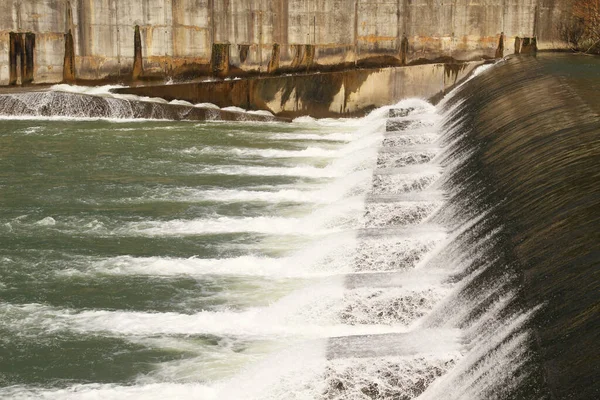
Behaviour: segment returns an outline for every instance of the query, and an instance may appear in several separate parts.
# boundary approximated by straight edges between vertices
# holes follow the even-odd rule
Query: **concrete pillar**
[[[537,51],[537,39],[536,37],[533,37],[529,38],[523,38],[521,50],[521,54],[535,54]]]
[[[400,48],[400,60],[402,65],[406,65],[407,61],[407,56],[409,48],[409,41],[406,35],[407,34],[403,34],[401,41]]]
[[[276,43],[272,45],[272,51],[270,60],[268,65],[268,69],[267,71],[268,73],[272,73],[276,71],[279,67],[280,61],[280,45]]]
[[[495,58],[502,58],[504,55],[504,32],[501,32],[498,44],[498,46],[495,53]]]
[[[301,64],[304,68],[305,66],[308,71],[313,65],[315,56],[315,46],[311,44],[308,44],[304,46],[304,53]]]
[[[229,74],[230,62],[230,43],[214,43],[212,46],[211,67],[211,71],[214,76],[225,77]]]
[[[65,50],[63,68],[63,82],[73,83],[76,79],[75,66],[75,59],[74,46],[73,35],[70,29],[64,36],[65,40]]]
[[[22,38],[22,34],[14,32],[9,32],[9,85],[16,85],[19,83],[19,79],[22,75],[22,70],[21,66],[23,63],[24,56]]]
[[[27,84],[33,82],[34,77],[35,59],[35,51],[36,37],[34,33],[28,32],[24,34],[24,43],[21,61],[21,78],[22,84]]]
[[[136,24],[134,32],[134,61],[132,75],[133,80],[138,80],[142,76],[143,72],[143,66],[142,45],[140,32],[140,28]]]
[[[26,84],[31,83],[33,79],[35,64],[35,34],[30,32],[25,33],[11,32],[9,34],[9,85]]]
[[[250,46],[251,45],[245,44],[239,44],[238,47],[240,62],[240,63],[244,64],[247,59],[249,54]]]
[[[293,56],[292,60],[291,65],[292,68],[296,68],[300,66],[303,59],[304,53],[304,46],[295,44],[296,45],[292,45]]]

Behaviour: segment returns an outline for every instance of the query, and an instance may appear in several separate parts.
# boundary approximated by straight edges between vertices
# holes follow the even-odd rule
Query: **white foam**
[[[205,189],[199,189],[187,187],[180,187],[176,188],[160,188],[151,190],[146,192],[140,197],[120,199],[117,202],[126,203],[138,203],[164,201],[177,202],[214,201],[216,202],[229,203],[241,202],[242,203],[252,202],[275,203],[287,202],[296,203],[317,203],[324,204],[339,200],[343,197],[343,193],[329,193],[328,187],[321,190],[301,190],[297,189],[265,190]],[[307,185],[307,189],[311,187]]]
[[[121,275],[154,275],[161,276],[188,275],[192,276],[210,274],[248,276],[277,274],[280,272],[285,273],[285,267],[291,265],[289,258],[276,258],[253,256],[244,256],[233,258],[210,259],[186,258],[143,257],[139,258],[128,256],[121,256],[92,262],[89,268],[95,272]],[[295,271],[287,271],[293,275]]]
[[[304,133],[281,133],[270,135],[271,139],[282,140],[320,141],[347,142],[352,141],[357,135],[350,133],[335,132],[330,134]]]
[[[252,111],[247,111],[248,114],[258,115],[267,116],[274,116],[274,114],[266,110],[250,110]]]
[[[314,233],[307,227],[302,225],[300,218],[266,217],[218,217],[189,220],[149,221],[129,223],[124,227],[116,231],[124,235],[133,234],[138,234],[152,236],[156,236],[212,234],[243,232],[252,232],[272,234],[309,234]]]
[[[0,397],[16,400],[50,399],[73,400],[102,400],[106,399],[135,400],[143,399],[150,400],[162,400],[170,398],[208,400],[218,399],[216,389],[207,385],[199,384],[155,383],[143,385],[125,386],[111,384],[80,384],[71,386],[65,389],[47,389],[29,388],[16,386],[0,389]]]
[[[43,218],[43,219],[36,222],[36,225],[45,226],[52,226],[56,225],[56,221],[54,218],[50,217],[45,217],[47,218]]]
[[[326,365],[326,342],[322,340],[315,340],[297,345],[271,355],[256,365],[247,368],[233,379],[222,382],[217,393],[220,399],[252,400],[307,400],[319,398],[324,392],[324,382],[323,377]]]
[[[321,148],[319,147],[310,147],[300,150],[263,149],[232,147],[218,147],[208,146],[200,149],[196,147],[181,150],[181,154],[192,155],[212,154],[223,155],[235,155],[239,157],[252,157],[275,158],[319,158],[319,159],[335,157],[340,155],[340,151]]]
[[[357,226],[359,215],[351,211],[360,211],[362,207],[362,198],[351,198],[346,200],[317,209],[305,217],[225,217],[205,218],[189,220],[149,221],[127,223],[121,228],[116,229],[113,233],[124,235],[137,235],[160,236],[183,235],[219,234],[225,233],[248,232],[264,233],[274,235],[321,235],[328,234]]]
[[[274,167],[252,166],[224,165],[226,166],[205,166],[198,169],[197,173],[202,174],[229,175],[273,176],[292,176],[315,178],[333,178],[340,175],[342,171],[335,171],[330,168],[319,168],[307,165],[301,165],[293,167]]]
[[[180,105],[192,107],[195,105],[187,101],[181,100],[173,100],[169,102],[169,104],[176,105]]]
[[[225,107],[221,109],[224,111],[237,112],[241,113],[245,113],[247,111],[244,109],[239,107],[233,106],[228,106],[230,107]]]
[[[195,107],[202,108],[216,109],[220,109],[220,107],[212,103],[198,103],[194,105]]]
[[[114,89],[118,89],[127,88],[126,86],[118,85],[112,85],[94,86],[92,87],[75,85],[63,84],[58,84],[50,87],[50,90],[71,93],[92,95],[99,96],[104,96],[113,97],[114,93],[110,91]]]
[[[333,336],[363,335],[402,332],[405,327],[392,325],[370,325],[350,326],[319,318],[312,323],[292,316],[305,305],[296,303],[293,310],[270,307],[262,308],[251,308],[241,312],[225,311],[203,311],[193,314],[181,314],[172,312],[158,313],[123,311],[91,310],[78,312],[70,309],[54,308],[37,304],[22,306],[0,305],[0,315],[3,315],[3,325],[8,323],[10,328],[18,331],[41,332],[39,331],[54,332],[64,330],[83,333],[109,333],[113,335],[128,336],[187,335],[206,335],[231,336],[274,339],[278,337],[287,338],[325,338]],[[309,301],[314,302],[314,298],[310,296]]]

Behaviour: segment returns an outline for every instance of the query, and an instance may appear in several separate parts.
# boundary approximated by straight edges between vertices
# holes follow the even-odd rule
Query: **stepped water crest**
[[[568,232],[562,225],[554,231],[543,225],[564,212],[584,212],[590,200],[563,210],[564,202],[533,201],[529,193],[544,197],[560,184],[565,157],[582,162],[581,180],[596,167],[587,158],[598,154],[598,145],[586,133],[598,128],[598,115],[557,77],[557,90],[580,109],[560,132],[587,123],[577,135],[582,147],[560,158],[547,150],[568,144],[557,134],[538,138],[541,153],[551,158],[541,179],[530,157],[534,152],[520,135],[528,114],[516,112],[504,91],[517,90],[521,81],[535,82],[545,61],[523,59],[480,68],[472,79],[435,106],[419,99],[406,100],[354,120],[299,119],[291,123],[202,123],[166,121],[58,120],[7,120],[0,129],[0,334],[0,398],[88,399],[93,398],[144,399],[186,398],[207,399],[435,399],[544,398],[560,392],[548,382],[544,368],[554,365],[546,352],[549,336],[540,320],[566,323],[589,303],[556,312],[556,305],[523,276],[525,270],[539,272],[549,256],[562,266],[574,261],[559,251],[554,255],[542,238],[550,232]],[[583,231],[569,242],[583,258],[575,266],[583,271],[595,245]],[[568,196],[588,196],[584,185]],[[548,277],[549,292],[561,280]],[[516,155],[504,168],[497,161],[511,156]],[[543,82],[532,91],[543,97]],[[548,118],[552,106],[537,113]],[[549,220],[536,221],[536,212]],[[495,115],[484,106],[493,103]]]

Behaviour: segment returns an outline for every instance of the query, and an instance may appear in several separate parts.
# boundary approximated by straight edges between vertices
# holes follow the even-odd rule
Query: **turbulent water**
[[[462,117],[485,114],[486,110],[475,110],[479,83],[510,67],[502,65],[480,67],[476,77],[435,107],[422,100],[407,100],[355,120],[317,120],[302,118],[290,123],[201,123],[164,121],[70,120],[3,120],[0,134],[0,398],[235,399],[435,399],[545,398],[550,391],[540,367],[546,356],[533,338],[545,335],[538,319],[549,307],[543,295],[525,298],[521,266],[536,262],[510,241],[524,230],[511,224],[516,215],[504,196],[511,195],[509,180],[488,175],[501,169],[492,162],[494,154],[477,135],[492,131],[481,121]],[[585,153],[572,154],[574,161],[599,153],[592,139]],[[554,187],[552,173],[535,187]],[[594,118],[592,110],[582,118]]]

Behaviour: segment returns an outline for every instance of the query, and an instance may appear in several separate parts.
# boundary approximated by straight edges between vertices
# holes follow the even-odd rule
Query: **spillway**
[[[9,118],[0,129],[0,183],[4,194],[0,202],[0,334],[0,398],[230,399],[590,399],[597,393],[598,283],[595,274],[598,251],[598,176],[600,109],[588,87],[600,84],[600,76],[586,75],[585,83],[565,73],[566,67],[597,71],[598,59],[554,56],[516,57],[477,69],[472,77],[435,105],[416,98],[378,109],[361,119],[298,119],[290,123],[193,122],[187,121],[116,121],[108,114],[92,120],[46,120],[39,112],[34,122]]]

